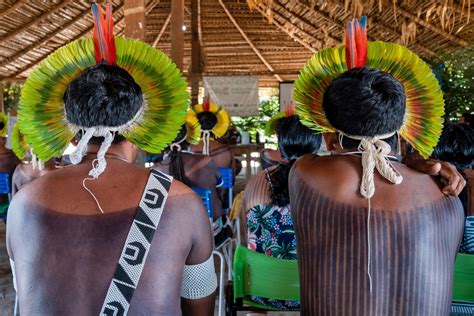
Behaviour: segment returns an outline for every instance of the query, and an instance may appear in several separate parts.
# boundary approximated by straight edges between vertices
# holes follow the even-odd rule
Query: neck
[[[105,155],[106,159],[108,158],[122,160],[130,163],[133,162],[133,158],[131,154],[131,153],[125,151],[120,144],[115,144],[117,145],[111,145],[106,154]],[[99,145],[89,145],[86,153],[86,157],[93,157],[97,156],[98,151],[100,147]]]

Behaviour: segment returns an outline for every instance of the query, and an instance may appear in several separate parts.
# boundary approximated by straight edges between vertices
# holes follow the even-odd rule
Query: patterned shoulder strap
[[[156,170],[152,170],[129,232],[119,259],[115,273],[111,282],[101,310],[100,315],[112,316],[119,316],[126,315],[128,311],[132,297],[140,279],[153,238],[159,223],[172,181],[172,177]]]

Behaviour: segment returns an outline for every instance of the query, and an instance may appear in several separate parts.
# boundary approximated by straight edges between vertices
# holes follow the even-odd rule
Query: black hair
[[[124,124],[128,122],[135,116],[142,106],[143,101],[143,97],[141,89],[128,72],[122,68],[104,63],[100,63],[84,70],[80,76],[72,81],[67,88],[63,97],[65,105],[66,118],[70,122],[76,125],[85,127],[102,126],[116,127]],[[103,139],[102,137],[96,138],[91,139],[91,143],[100,143]],[[117,134],[114,144],[125,139]]]
[[[289,173],[294,162],[303,155],[308,154],[316,154],[321,146],[321,134],[316,134],[300,122],[298,116],[295,115],[277,120],[275,128],[278,139],[278,145],[282,156],[286,161],[279,164],[273,171],[269,173],[270,187],[270,193],[272,204],[279,206],[285,206],[289,204],[289,194],[288,181]]]
[[[474,126],[474,115],[473,113],[469,113],[467,112],[462,115],[464,119],[464,123],[470,125],[470,126]]]
[[[473,166],[474,154],[474,128],[466,124],[447,124],[444,128],[438,144],[434,149],[433,156],[436,159],[452,163],[462,175],[465,179],[466,177],[464,170]],[[468,189],[466,186],[459,195],[459,197],[463,205],[465,210],[467,210],[468,204]]]
[[[179,181],[189,186],[191,186],[190,180],[186,177],[184,167],[184,163],[182,159],[181,150],[180,150],[174,146],[170,148],[170,167],[169,171],[172,176]],[[185,149],[189,146],[186,140],[182,141],[186,137],[187,133],[187,128],[183,124],[177,136],[172,143],[180,142],[181,149]]]
[[[434,149],[433,158],[449,162],[455,165],[457,169],[461,171],[472,166],[474,157],[474,128],[466,124],[448,124],[443,128],[443,132],[437,145]]]
[[[373,136],[385,134],[399,130],[403,123],[406,105],[406,98],[403,85],[389,74],[378,70],[366,67],[350,69],[332,81],[325,93],[323,99],[323,108],[328,120],[334,128],[350,135],[365,136],[373,137]],[[389,142],[393,142],[396,137],[393,137]],[[351,147],[358,146],[353,143]],[[350,140],[348,145],[351,145]]]
[[[215,126],[217,123],[217,117],[214,113],[205,111],[206,112],[201,112],[197,114],[197,118],[202,128],[202,130],[212,130]]]

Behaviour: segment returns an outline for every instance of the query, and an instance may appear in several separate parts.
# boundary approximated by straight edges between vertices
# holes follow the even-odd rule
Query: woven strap
[[[129,232],[119,259],[115,273],[111,282],[101,310],[100,315],[115,316],[121,316],[127,314],[134,292],[137,286],[146,261],[153,238],[159,223],[172,181],[172,177],[156,170],[152,170]]]

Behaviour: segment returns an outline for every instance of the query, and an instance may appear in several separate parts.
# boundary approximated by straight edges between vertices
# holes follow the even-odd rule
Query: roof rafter
[[[34,42],[34,43],[29,45],[23,49],[15,53],[11,56],[3,59],[0,63],[0,67],[4,66],[11,63],[21,57],[25,54],[41,46],[47,42],[51,38],[62,32],[82,19],[89,13],[89,9],[86,9],[77,16],[72,20],[65,24],[59,27],[53,32],[44,37],[38,41]]]
[[[316,49],[315,49],[311,46],[298,37],[293,34],[292,34],[282,25],[277,23],[275,19],[273,19],[272,23],[278,28],[292,38],[312,52],[315,53],[316,51]],[[258,6],[257,5],[256,10],[260,12],[264,17],[269,18],[268,14]]]
[[[312,29],[315,33],[315,34],[319,34],[323,32],[322,30],[316,27],[309,21],[305,18],[294,12],[290,6],[289,8],[287,4],[283,5],[276,1],[272,4],[288,13],[298,21],[298,22],[303,24]],[[327,37],[337,43],[339,43],[343,40],[330,35]],[[292,24],[294,24],[290,21],[287,21]],[[275,11],[272,12],[275,13]]]
[[[332,18],[326,13],[316,9],[308,6],[300,1],[299,2],[300,4],[304,6],[308,9],[313,11],[314,12],[319,16],[328,22],[329,22],[339,27],[344,31],[345,27],[344,23],[339,21],[334,18]],[[424,46],[420,44],[416,43],[412,43],[413,47],[417,47],[416,48],[425,52],[430,55],[434,56],[437,55],[436,53]],[[379,24],[387,31],[398,35],[396,36],[400,36],[401,34],[400,32],[390,27],[389,27],[382,23]],[[341,5],[341,4],[340,0],[337,4],[337,5]],[[369,37],[370,39],[370,34]]]
[[[225,5],[222,0],[219,0],[219,2],[222,7],[231,21],[255,53],[269,70],[274,73],[275,71],[274,69],[268,62],[260,52],[251,41],[246,34],[238,24],[230,12]],[[283,81],[279,75],[278,74],[274,74],[275,78],[280,81]]]
[[[402,15],[429,30],[435,33],[444,37],[454,43],[464,47],[466,47],[470,44],[465,40],[463,39],[448,33],[440,28],[425,21],[419,18],[419,17],[412,13],[404,9],[399,6],[396,6],[396,10]]]
[[[23,32],[27,30],[31,27],[37,24],[46,18],[60,10],[71,2],[73,0],[65,0],[67,1],[62,1],[54,7],[50,9],[47,10],[40,15],[36,17],[28,23],[24,24],[20,27],[10,31],[4,36],[0,38],[0,42],[5,42]]]
[[[12,79],[38,64],[48,56],[50,55],[47,53],[26,66],[20,69],[14,73],[4,78],[0,77],[0,81],[7,81]],[[88,28],[72,38],[70,41],[71,42],[82,37],[93,30],[93,24]],[[75,23],[71,23],[76,19],[74,19],[66,25],[58,32],[53,35],[50,35],[43,43],[47,42],[57,34],[73,25]],[[114,23],[115,28],[123,21],[124,17],[123,15],[121,18]],[[123,7],[123,4],[117,7],[116,6],[114,14],[118,14],[119,10]],[[0,62],[0,67],[2,67],[3,60],[1,64]],[[86,14],[90,11],[86,10]],[[22,55],[25,53],[20,53]],[[82,16],[82,14],[79,15]]]
[[[155,48],[164,33],[165,30],[169,23],[171,19],[172,14],[170,13],[164,23],[159,33],[151,46]]]
[[[29,1],[25,0],[21,0],[19,1],[18,1],[10,7],[1,13],[0,14],[0,18],[4,18],[3,17],[8,15],[18,8],[27,3]]]

